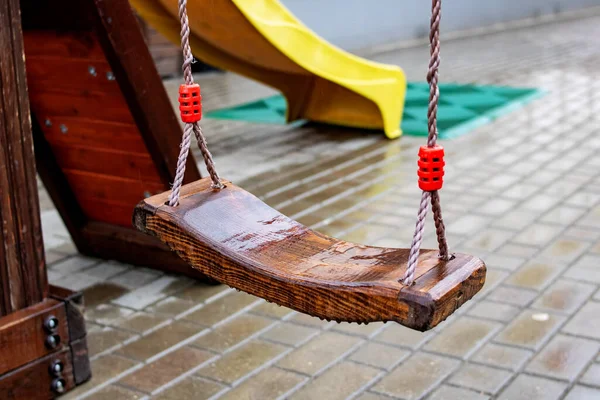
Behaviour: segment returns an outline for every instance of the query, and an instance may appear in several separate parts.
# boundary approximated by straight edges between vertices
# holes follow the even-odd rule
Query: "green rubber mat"
[[[441,84],[440,89],[440,102],[438,110],[438,129],[440,138],[449,138],[458,136],[467,132],[476,127],[487,123],[501,115],[520,107],[542,94],[539,89],[492,86],[449,84]],[[281,94],[253,102],[209,112],[203,115],[208,118],[233,120],[259,123],[286,124],[286,100]],[[425,83],[408,83],[401,129],[405,135],[427,136],[427,112],[429,97],[429,86]],[[306,121],[299,121],[294,123],[303,123]]]

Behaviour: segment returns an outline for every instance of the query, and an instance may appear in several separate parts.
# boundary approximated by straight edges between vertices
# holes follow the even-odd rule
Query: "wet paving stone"
[[[110,328],[105,328],[101,330],[88,333],[87,340],[89,355],[93,356],[103,352],[111,348],[119,345],[135,336],[133,333]]]
[[[319,319],[319,318],[304,314],[297,313],[290,318],[286,320],[288,321],[297,324],[308,326],[316,328],[324,328],[325,326],[334,324],[334,323]]]
[[[565,400],[595,400],[600,398],[600,390],[594,388],[590,388],[582,386],[576,386],[571,389],[569,393],[565,398]]]
[[[560,326],[564,321],[565,317],[550,313],[527,310],[523,312],[504,329],[495,339],[496,342],[524,347],[532,349],[539,349],[552,334],[558,330]]]
[[[476,391],[494,395],[498,392],[511,377],[511,373],[503,370],[471,364],[465,364],[453,375],[449,381],[451,383],[458,386],[469,388]]]
[[[473,391],[468,389],[454,387],[452,386],[442,385],[427,399],[430,400],[489,400],[491,397],[482,393]]]
[[[449,225],[447,229],[457,235],[467,235],[475,233],[481,229],[489,223],[489,219],[485,217],[473,215],[465,215],[453,223]]]
[[[542,247],[547,244],[562,231],[562,228],[557,226],[546,224],[532,224],[513,239],[514,242],[526,245]]]
[[[141,310],[150,305],[168,296],[169,293],[189,284],[189,280],[183,277],[163,276],[146,285],[138,288],[120,297],[113,300],[113,304],[130,308]]]
[[[475,237],[464,242],[463,245],[478,252],[487,251],[491,252],[497,249],[512,237],[513,233],[509,231],[491,228],[487,228],[475,234]]]
[[[540,298],[533,303],[533,308],[546,309],[571,314],[581,306],[589,297],[595,288],[593,285],[561,279],[549,287]]]
[[[142,392],[150,393],[175,379],[180,375],[212,358],[214,355],[205,351],[200,350],[185,346],[174,351],[149,364],[137,370],[119,381],[121,383]]]
[[[242,341],[273,323],[273,321],[263,317],[248,315],[243,315],[214,329],[210,332],[202,336],[193,342],[193,345],[203,348],[218,352],[222,352]]]
[[[232,400],[277,399],[284,395],[295,387],[307,380],[304,376],[280,369],[271,367],[250,378],[235,388],[231,390],[218,399]]]
[[[224,386],[217,383],[192,376],[186,378],[172,386],[169,387],[152,398],[159,400],[181,400],[185,399],[206,400],[212,397],[224,389]]]
[[[379,368],[389,369],[410,355],[410,351],[394,347],[376,343],[367,343],[357,350],[349,359],[357,362]]]
[[[433,332],[421,332],[409,329],[400,325],[391,323],[387,323],[383,331],[377,334],[374,338],[375,341],[406,347],[413,349],[420,347],[420,346],[433,336]]]
[[[117,353],[138,360],[145,360],[194,335],[203,330],[202,328],[196,325],[180,321],[175,321],[170,324],[160,328],[133,342],[132,342],[117,350]]]
[[[317,329],[309,327],[284,322],[278,324],[261,335],[262,338],[287,345],[295,346],[320,332]]]
[[[239,311],[257,301],[259,299],[255,297],[242,292],[234,292],[205,305],[205,306],[194,312],[185,316],[183,319],[205,325],[213,325],[229,317],[234,313]]]
[[[202,303],[211,298],[224,292],[230,290],[226,285],[216,285],[206,284],[199,282],[197,282],[192,285],[174,294],[176,297],[193,302],[193,303],[198,304]]]
[[[561,261],[570,262],[577,258],[585,251],[589,244],[584,242],[566,239],[559,239],[543,251],[540,256],[549,259]]]
[[[495,301],[500,302],[511,304],[517,306],[526,306],[537,296],[537,292],[530,290],[511,287],[505,286],[501,286],[494,290],[487,296],[487,300]]]
[[[570,278],[585,282],[600,284],[600,256],[592,255],[584,255],[570,268],[565,272],[564,276]]]
[[[506,322],[510,320],[519,313],[519,308],[508,304],[499,303],[487,301],[481,301],[470,309],[468,312],[469,315],[475,317],[495,320],[501,322]]]
[[[113,277],[107,281],[121,287],[124,287],[130,290],[134,290],[149,283],[154,280],[161,276],[161,272],[145,268],[136,267],[123,273]]]
[[[151,314],[143,312],[137,312],[119,320],[114,323],[115,326],[122,329],[136,332],[141,333],[145,332],[157,326],[165,321],[166,317],[162,316],[158,316]]]
[[[278,305],[274,303],[263,302],[253,308],[250,312],[278,319],[282,318],[288,315],[294,311],[290,309],[285,307],[283,307]]]
[[[497,330],[502,326],[499,323],[488,321],[479,320],[467,317],[460,317],[429,342],[425,345],[424,349],[427,350],[459,357],[467,357],[484,343]]]
[[[91,398],[95,400],[135,400],[140,399],[145,396],[145,394],[125,388],[113,385],[110,385],[94,393]]]
[[[86,307],[94,307],[98,305],[108,303],[112,300],[125,294],[129,291],[128,289],[113,283],[107,282],[99,282],[83,290],[83,293]]]
[[[565,206],[558,206],[546,214],[541,218],[541,221],[549,223],[564,225],[569,225],[575,222],[578,218],[582,216],[584,212],[584,210],[580,208]]]
[[[356,400],[388,400],[391,398],[390,397],[382,395],[380,395],[372,393],[363,393],[363,394],[357,397]]]
[[[419,399],[432,390],[459,366],[459,361],[444,357],[422,353],[417,353],[405,361],[373,387],[372,386],[371,391],[408,400]]]
[[[224,355],[219,359],[200,369],[197,373],[198,375],[226,383],[231,384],[273,359],[287,350],[286,347],[279,345],[262,341],[254,340]]]
[[[587,385],[600,387],[600,364],[596,363],[591,365],[590,366],[581,378],[580,382]]]
[[[485,261],[487,267],[491,269],[499,269],[513,271],[520,267],[523,263],[524,265],[525,259],[517,257],[505,256],[498,254],[491,254],[486,256],[484,261]]]
[[[116,321],[120,319],[124,318],[134,313],[134,311],[132,310],[108,304],[101,304],[95,307],[88,307],[85,311],[85,319],[90,321],[94,321],[100,324],[107,325],[111,324]]]
[[[51,269],[55,272],[65,275],[70,274],[88,269],[95,265],[99,263],[99,259],[90,258],[77,255],[78,256],[73,256],[56,263],[51,266]]]
[[[147,311],[152,313],[161,314],[169,316],[174,316],[182,313],[189,310],[196,305],[193,301],[185,300],[175,297],[171,296],[163,300],[148,308]]]
[[[341,400],[346,399],[363,387],[379,375],[380,371],[374,368],[349,362],[343,362],[332,367],[322,374],[308,383],[290,397],[290,400],[305,400],[320,399]]]
[[[138,362],[125,358],[113,355],[105,355],[91,361],[92,376],[91,380],[73,390],[60,398],[69,400],[73,399],[77,399],[84,393],[102,384],[111,379],[115,378],[129,370],[139,366]]]
[[[543,378],[526,375],[523,374],[518,376],[501,394],[498,398],[500,400],[558,400],[567,388],[567,384]]]
[[[332,332],[325,332],[320,335],[312,339],[301,347],[293,351],[280,360],[277,365],[286,369],[295,371],[309,375],[313,375],[317,373],[328,365],[334,362],[345,354],[351,351],[354,347],[360,343],[360,338],[344,335]]]
[[[488,343],[470,359],[471,361],[516,371],[520,369],[532,356],[533,352],[528,350],[505,346],[492,343]]]
[[[589,302],[581,308],[563,329],[564,332],[593,339],[600,340],[600,303],[593,302]]]
[[[354,323],[337,323],[330,328],[334,331],[365,337],[370,337],[376,332],[382,329],[385,323],[377,322],[363,325],[361,325]]]
[[[527,366],[526,371],[539,375],[543,375],[553,378],[571,381],[575,379],[591,360],[600,348],[600,343],[586,339],[570,337],[562,335],[556,335],[535,357]]]
[[[549,285],[563,270],[565,267],[559,264],[555,264],[540,262],[532,262],[523,266],[506,281],[508,284],[519,287],[536,290],[540,290]]]

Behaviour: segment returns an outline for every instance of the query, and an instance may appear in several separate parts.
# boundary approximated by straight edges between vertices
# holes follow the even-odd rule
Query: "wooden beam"
[[[47,296],[48,290],[41,227],[33,147],[31,136],[30,114],[25,71],[23,43],[18,0],[0,1],[0,74],[0,194],[0,216],[3,226],[0,236],[0,317],[40,302]]]
[[[60,352],[38,359],[7,374],[0,376],[0,398],[4,400],[42,400],[51,399],[75,387],[76,383],[75,378],[72,352],[71,348],[64,348]]]
[[[33,306],[12,313],[0,319],[0,369],[0,375],[19,367],[32,361],[57,351],[70,342],[68,328],[68,321],[64,303],[52,299],[48,299]]]

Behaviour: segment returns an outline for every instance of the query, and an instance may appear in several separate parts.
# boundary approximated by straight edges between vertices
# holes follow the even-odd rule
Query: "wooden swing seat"
[[[212,190],[210,178],[205,178],[182,187],[180,203],[176,208],[165,205],[170,191],[147,198],[136,207],[133,224],[142,231],[154,235],[175,251],[195,269],[227,285],[286,307],[327,320],[365,323],[379,321],[394,321],[411,328],[422,331],[433,328],[479,291],[484,284],[486,267],[482,260],[465,254],[457,254],[448,262],[440,261],[435,250],[421,250],[414,283],[411,287],[399,283],[406,268],[409,250],[358,245],[326,236],[310,229],[276,211],[251,194],[225,180],[226,189]]]

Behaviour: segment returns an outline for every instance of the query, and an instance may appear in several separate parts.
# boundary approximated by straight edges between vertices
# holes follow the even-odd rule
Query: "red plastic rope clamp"
[[[433,191],[440,190],[443,185],[444,168],[445,164],[444,159],[444,150],[442,146],[437,145],[433,147],[421,146],[418,154],[419,156],[418,166],[419,186],[423,191]]]
[[[199,84],[181,84],[179,90],[179,108],[182,121],[186,123],[192,123],[200,121],[202,117],[202,109],[200,88]]]

